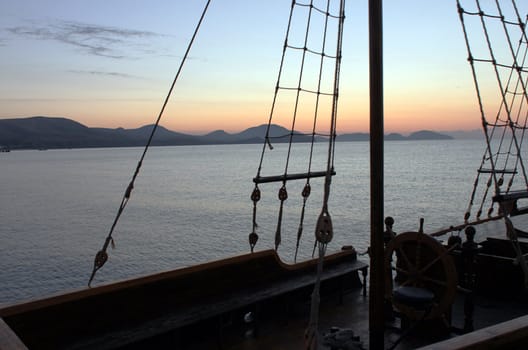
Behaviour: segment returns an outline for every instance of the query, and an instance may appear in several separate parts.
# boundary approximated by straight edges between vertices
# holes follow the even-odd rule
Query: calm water
[[[92,268],[94,255],[101,247],[116,213],[123,194],[142,151],[138,148],[104,149],[21,151],[0,154],[0,303],[11,302],[85,287]],[[95,285],[130,277],[194,264],[249,251],[247,237],[251,229],[252,203],[249,199],[261,149],[261,145],[230,145],[220,146],[158,147],[150,150],[137,181],[132,197],[115,231],[116,249],[109,251],[110,259],[96,276]],[[420,217],[426,217],[426,232],[461,222],[483,150],[483,141],[472,140],[439,141],[387,142],[385,146],[385,214],[395,216],[395,231],[417,230]],[[336,167],[337,175],[333,180],[329,210],[334,224],[334,238],[329,249],[338,249],[345,244],[352,244],[360,251],[367,249],[369,237],[369,143],[355,142],[337,144]],[[267,249],[273,246],[279,203],[277,196],[279,184],[261,184],[262,199],[259,203],[257,220],[260,238],[256,249]],[[283,244],[278,250],[285,260],[292,262],[300,211],[302,180],[288,185],[289,198],[286,202],[283,223]],[[321,180],[313,179],[300,254],[303,259],[309,257],[313,246],[313,228],[321,207]],[[283,173],[285,148],[280,145],[274,149],[275,158],[264,165],[275,169],[263,175],[277,175]],[[296,159],[291,168],[301,171],[306,168],[305,159]],[[313,170],[324,170],[325,155],[320,155]],[[298,145],[300,154],[307,150],[308,145]]]

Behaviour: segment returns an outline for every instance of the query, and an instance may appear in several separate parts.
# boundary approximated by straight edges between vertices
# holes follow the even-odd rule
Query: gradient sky
[[[90,0],[0,0],[0,119],[38,115],[67,117],[92,127],[133,128],[154,122],[206,1],[202,0]],[[224,0],[213,1],[161,124],[173,130],[200,134],[220,128],[232,132],[267,122],[273,94],[291,0]],[[423,129],[448,130],[479,129],[480,121],[465,46],[454,0],[389,0],[384,2],[385,96],[385,132],[408,132]],[[347,1],[341,83],[339,132],[368,132],[368,77],[367,0]]]

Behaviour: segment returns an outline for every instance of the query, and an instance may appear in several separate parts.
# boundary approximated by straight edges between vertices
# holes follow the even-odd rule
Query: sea
[[[85,288],[92,271],[95,254],[100,250],[116,216],[124,194],[143,152],[143,148],[101,148],[97,149],[29,150],[0,153],[0,304],[8,304]],[[150,147],[141,167],[130,198],[113,232],[115,247],[108,250],[109,259],[96,275],[92,285],[101,285],[129,278],[202,263],[249,252],[248,236],[253,226],[253,203],[250,198],[263,149],[263,145],[206,145],[198,146]],[[399,232],[418,230],[420,217],[425,219],[425,231],[430,232],[462,222],[485,146],[483,140],[458,140],[394,141],[385,142],[384,195],[384,213],[395,218],[394,231]],[[337,142],[333,161],[336,173],[331,182],[328,205],[333,227],[333,239],[327,250],[338,250],[344,245],[353,245],[360,254],[368,250],[370,235],[369,142]],[[273,150],[266,149],[260,175],[281,175],[285,172],[325,171],[329,155],[326,143],[317,144],[312,161],[309,166],[310,144],[296,144],[293,151],[285,144],[274,145]],[[303,201],[301,194],[305,180],[287,182],[288,199],[284,201],[280,229],[282,241],[278,251],[284,261],[293,264]],[[281,204],[277,194],[282,183],[259,184],[262,199],[256,205],[257,232],[260,237],[255,250],[273,249]],[[324,178],[310,179],[312,191],[307,200],[297,261],[310,258],[313,252],[315,223],[323,207]]]

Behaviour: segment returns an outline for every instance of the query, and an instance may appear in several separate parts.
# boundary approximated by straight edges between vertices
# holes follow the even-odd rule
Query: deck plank
[[[110,349],[164,333],[184,326],[227,313],[231,311],[287,294],[314,284],[315,278],[315,273],[309,273],[278,281],[266,287],[259,286],[238,291],[226,297],[205,300],[198,305],[190,305],[173,313],[148,321],[136,327],[106,334],[73,345],[71,349]],[[321,281],[325,281],[368,268],[367,264],[360,261],[341,263],[323,270]]]
[[[0,350],[27,350],[27,348],[17,336],[5,322],[1,317],[0,320]]]
[[[50,349],[68,348],[83,349],[93,348],[102,349],[125,345],[153,337],[187,326],[212,320],[240,309],[278,300],[284,295],[303,294],[316,280],[316,259],[289,266],[281,262],[274,251],[263,251],[151,276],[75,292],[64,296],[57,296],[18,305],[13,305],[0,309],[0,315],[15,334],[29,347],[48,344]],[[350,281],[359,286],[359,270],[365,277],[368,265],[356,259],[355,251],[343,251],[330,255],[323,270],[322,281],[334,280],[339,287],[346,276],[353,277]],[[50,329],[41,325],[54,318],[54,327]]]
[[[470,333],[433,344],[431,344],[419,349],[423,350],[427,349],[432,350],[454,350],[463,349],[467,350],[476,349],[511,349],[520,348],[521,344],[525,344],[528,337],[528,316],[523,316],[514,319],[481,329]],[[523,345],[523,348],[527,345]]]

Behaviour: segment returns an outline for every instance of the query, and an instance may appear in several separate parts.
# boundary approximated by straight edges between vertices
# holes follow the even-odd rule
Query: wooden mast
[[[382,22],[382,0],[369,0],[369,64],[370,86],[370,169],[371,213],[370,274],[369,303],[369,337],[370,349],[384,349],[384,273],[383,269],[384,251],[383,238],[384,168],[383,134],[384,130],[383,123],[383,97]]]

